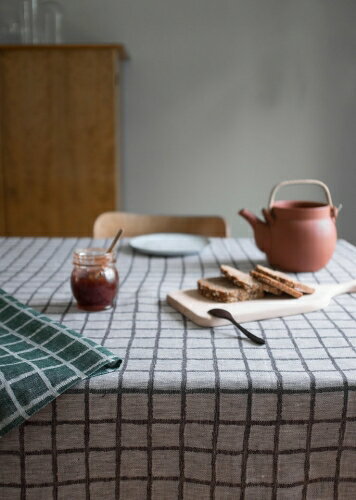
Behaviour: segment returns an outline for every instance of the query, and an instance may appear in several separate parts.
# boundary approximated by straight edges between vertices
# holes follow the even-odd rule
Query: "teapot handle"
[[[319,180],[309,179],[302,179],[298,180],[290,180],[281,182],[274,187],[271,192],[268,205],[270,210],[271,210],[275,200],[275,196],[278,189],[283,186],[297,184],[315,184],[320,186],[324,189],[328,203],[330,206],[332,211],[332,215],[337,216],[339,209],[334,206],[332,200],[329,188],[326,184]]]

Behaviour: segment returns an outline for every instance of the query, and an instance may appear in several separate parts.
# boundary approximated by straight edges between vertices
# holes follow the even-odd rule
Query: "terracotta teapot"
[[[262,209],[265,221],[260,220],[253,214],[244,208],[238,213],[247,220],[253,228],[256,244],[261,251],[265,252],[270,265],[279,269],[292,272],[309,272],[318,270],[325,266],[332,256],[335,249],[337,239],[336,220],[339,209],[333,205],[329,189],[324,183],[318,180],[307,179],[303,180],[294,180],[281,182],[274,187],[270,195],[268,209]],[[275,201],[275,195],[280,187],[292,184],[317,184],[323,188],[327,199],[327,203],[322,203],[306,201]]]

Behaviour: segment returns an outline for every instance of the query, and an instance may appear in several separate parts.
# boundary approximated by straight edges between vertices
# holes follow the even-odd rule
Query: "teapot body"
[[[269,209],[270,215],[269,219],[270,225],[270,244],[266,252],[267,258],[271,266],[290,272],[309,272],[316,271],[324,267],[332,256],[335,249],[337,238],[335,207],[328,205],[313,202],[281,201],[276,203]]]
[[[265,222],[259,219],[253,214],[244,208],[238,212],[253,227],[256,244],[261,251],[265,252],[270,265],[285,271],[296,272],[311,272],[319,270],[327,264],[334,252],[337,240],[336,220],[339,209],[333,205],[330,191],[326,184],[319,180],[309,179],[282,181],[271,190],[268,208],[262,210],[265,218]],[[328,203],[322,203],[306,201],[275,201],[275,195],[279,188],[294,184],[311,184],[320,186],[324,191]]]

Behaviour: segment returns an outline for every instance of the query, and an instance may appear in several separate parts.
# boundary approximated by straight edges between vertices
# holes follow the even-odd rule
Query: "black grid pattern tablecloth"
[[[265,259],[249,239],[213,239],[200,255],[177,258],[152,258],[132,252],[125,240],[120,245],[118,258],[121,286],[116,307],[110,311],[86,314],[77,310],[72,300],[69,284],[73,248],[93,245],[90,239],[5,239],[0,239],[0,286],[24,303],[104,345],[124,359],[120,370],[78,384],[0,440],[0,498],[5,499],[190,499],[356,499],[356,294],[337,296],[326,309],[312,313],[244,324],[254,333],[266,338],[266,346],[259,347],[240,337],[232,326],[211,329],[201,328],[186,320],[165,303],[166,293],[179,288],[193,288],[199,277],[217,275],[219,264],[233,264],[246,271]],[[327,267],[317,273],[298,274],[299,280],[310,283],[341,282],[356,278],[356,247],[340,240],[334,257]]]

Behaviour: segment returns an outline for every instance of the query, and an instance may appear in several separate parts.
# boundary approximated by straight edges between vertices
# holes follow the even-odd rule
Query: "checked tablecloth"
[[[87,314],[77,310],[71,298],[69,283],[73,248],[94,245],[90,239],[4,239],[0,240],[0,287],[24,303],[103,345],[124,360],[119,370],[77,384],[0,440],[0,499],[5,499],[174,499],[356,499],[356,295],[337,296],[326,309],[312,313],[244,324],[254,333],[266,339],[266,346],[257,346],[239,335],[232,326],[209,329],[196,326],[166,305],[165,296],[171,290],[194,287],[199,277],[217,275],[219,264],[233,264],[246,271],[265,259],[250,239],[213,239],[201,254],[179,258],[148,257],[131,251],[126,239],[120,245],[118,257],[121,285],[116,307],[109,311]],[[356,278],[356,248],[341,239],[333,259],[325,269],[313,274],[298,274],[299,280],[310,283],[341,282]]]

